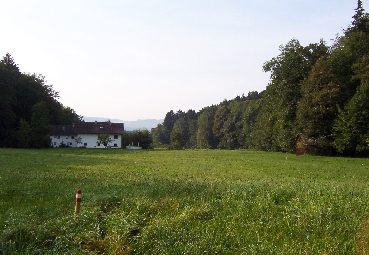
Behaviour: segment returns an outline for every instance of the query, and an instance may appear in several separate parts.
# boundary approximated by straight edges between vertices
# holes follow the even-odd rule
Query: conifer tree
[[[351,18],[353,18],[352,25],[348,30],[348,32],[356,32],[360,31],[365,33],[369,33],[369,19],[368,15],[363,7],[362,2],[361,0],[358,0],[357,7],[355,10],[355,15]]]

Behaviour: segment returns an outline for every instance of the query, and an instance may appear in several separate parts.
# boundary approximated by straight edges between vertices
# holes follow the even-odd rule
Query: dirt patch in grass
[[[360,255],[364,255],[369,254],[369,218],[367,218],[365,222],[362,225],[357,235],[358,254]]]

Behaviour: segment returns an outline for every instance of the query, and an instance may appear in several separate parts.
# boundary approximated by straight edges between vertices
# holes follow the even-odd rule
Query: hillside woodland
[[[321,148],[320,153],[325,154],[335,153],[350,156],[369,156],[369,150],[369,17],[359,0],[351,24],[343,31],[342,35],[337,35],[331,47],[323,40],[303,47],[297,39],[293,39],[281,46],[279,55],[264,63],[263,70],[270,73],[270,81],[265,90],[261,92],[249,92],[247,96],[243,95],[230,100],[226,100],[216,105],[205,107],[198,112],[192,110],[175,112],[171,110],[166,115],[163,123],[152,130],[154,145],[175,148],[211,148],[227,149],[250,148],[269,151],[294,152],[297,134],[304,134],[312,144]]]

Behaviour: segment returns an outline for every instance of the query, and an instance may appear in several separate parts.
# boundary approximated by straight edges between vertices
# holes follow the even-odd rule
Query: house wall
[[[62,135],[60,136],[50,136],[51,147],[60,147],[62,143],[66,146],[73,147],[77,147],[77,142],[76,144],[75,138],[74,136],[70,136]]]
[[[97,143],[98,135],[96,134],[81,134],[77,136],[81,138],[81,143],[77,145],[79,146],[77,147],[83,146],[87,148],[104,148],[106,147],[102,144],[98,145]],[[122,135],[116,135],[117,137],[118,138],[114,139],[114,135],[111,135],[109,136],[112,141],[107,145],[111,147],[112,148],[121,148]]]
[[[61,147],[62,142],[65,146],[73,147],[74,148],[78,147],[95,148],[104,148],[106,147],[102,144],[98,145],[97,143],[98,135],[96,134],[79,134],[81,135],[73,136],[68,136],[64,135],[60,136],[50,136],[51,147]],[[109,135],[110,139],[113,141],[108,144],[112,148],[121,148],[122,140],[122,135]],[[81,143],[77,143],[75,139],[78,137],[82,138],[80,139]],[[115,139],[113,138],[116,137]]]

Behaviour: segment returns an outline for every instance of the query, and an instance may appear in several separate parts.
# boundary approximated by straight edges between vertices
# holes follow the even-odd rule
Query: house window
[[[118,135],[114,135],[114,139],[118,139]]]
[[[72,142],[69,142],[69,145],[72,146]]]
[[[56,137],[59,139],[60,139],[60,136]]]
[[[114,147],[117,147],[117,144],[115,142]]]
[[[54,136],[54,138],[57,138],[57,136]]]
[[[87,146],[87,143],[84,143],[84,146]]]
[[[56,145],[56,142],[54,142],[54,145]]]
[[[97,146],[100,146],[100,143],[97,143]]]
[[[74,139],[74,136],[71,136],[71,139]]]

